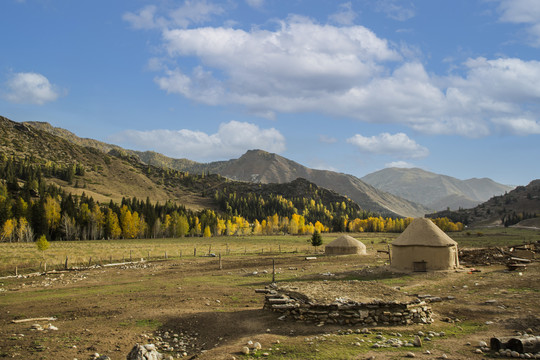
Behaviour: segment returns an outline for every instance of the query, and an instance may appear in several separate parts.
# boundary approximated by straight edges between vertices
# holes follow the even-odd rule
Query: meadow
[[[97,352],[113,359],[123,359],[135,343],[156,343],[162,350],[166,344],[174,345],[175,351],[160,350],[176,359],[190,358],[222,360],[259,358],[278,359],[364,359],[374,356],[378,359],[401,359],[412,350],[421,359],[441,358],[444,353],[451,359],[482,359],[486,356],[475,352],[479,341],[489,341],[490,336],[512,335],[517,331],[540,331],[540,321],[536,312],[539,306],[538,262],[532,262],[524,272],[508,272],[503,265],[477,266],[477,273],[464,268],[454,272],[418,273],[403,274],[384,271],[388,256],[376,250],[385,250],[397,234],[375,233],[351,234],[367,244],[368,256],[323,256],[323,247],[339,234],[323,234],[323,245],[315,255],[308,236],[266,236],[71,242],[55,242],[42,254],[31,244],[0,244],[0,252],[4,275],[13,275],[13,266],[21,266],[21,271],[34,271],[44,260],[63,268],[66,255],[73,262],[87,265],[90,255],[93,262],[120,262],[124,260],[150,257],[150,261],[119,266],[88,268],[65,272],[51,272],[37,276],[4,277],[0,282],[0,357],[43,359],[85,359]],[[454,300],[432,303],[435,322],[428,325],[396,326],[377,326],[364,335],[359,329],[327,324],[323,327],[292,321],[279,321],[276,314],[262,308],[264,297],[253,290],[267,286],[272,280],[273,259],[276,265],[276,282],[281,283],[339,282],[345,286],[351,281],[368,281],[398,290],[405,294],[429,294]],[[493,228],[450,234],[462,247],[505,246],[540,240],[540,232],[534,230]],[[425,341],[421,348],[372,348],[379,337],[412,339],[418,331],[445,332],[444,336]],[[11,323],[16,320],[53,316],[57,331],[33,331],[30,323]],[[263,350],[245,357],[239,352],[249,340],[261,342]],[[206,256],[209,252],[223,255],[223,268],[218,267],[218,258]],[[316,258],[306,261],[306,254]],[[174,343],[173,334],[179,335]]]
[[[130,261],[174,259],[196,257],[212,254],[223,257],[237,255],[253,256],[264,254],[296,253],[301,254],[313,254],[317,252],[324,252],[324,245],[335,239],[339,234],[323,234],[323,245],[318,248],[311,247],[309,235],[226,236],[206,238],[200,237],[169,238],[161,239],[132,239],[77,241],[58,241],[50,242],[50,248],[44,251],[39,251],[34,243],[0,243],[0,276],[43,270],[46,265],[48,270],[65,268],[67,258],[69,267],[77,266],[100,265]],[[539,231],[516,228],[481,228],[448,234],[463,248],[509,246],[540,241]],[[348,233],[363,242],[370,250],[388,250],[388,244],[400,234],[390,233]]]

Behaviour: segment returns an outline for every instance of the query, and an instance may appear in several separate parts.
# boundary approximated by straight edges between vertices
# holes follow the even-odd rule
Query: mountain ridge
[[[497,183],[489,178],[473,178],[465,180],[460,180],[451,176],[438,174],[418,168],[386,168],[367,175],[361,178],[366,182],[381,190],[396,194],[406,199],[423,205],[434,210],[470,208],[486,201],[493,196],[502,194],[513,189],[513,187]]]
[[[311,169],[279,155],[260,150],[249,150],[239,158],[226,161],[218,161],[205,164],[186,159],[174,159],[153,151],[144,152],[124,149],[118,146],[99,142],[96,147],[97,140],[81,138],[65,129],[60,130],[47,123],[25,122],[31,126],[37,126],[45,131],[54,132],[68,140],[84,146],[95,147],[102,151],[115,150],[127,155],[136,156],[143,162],[149,165],[196,173],[215,173],[233,180],[264,183],[279,183],[290,182],[298,178],[304,178],[321,187],[335,191],[350,198],[357,203],[364,209],[380,213],[385,216],[392,216],[415,217],[422,216],[431,210],[422,206],[388,193],[383,192],[351,175],[324,170]]]

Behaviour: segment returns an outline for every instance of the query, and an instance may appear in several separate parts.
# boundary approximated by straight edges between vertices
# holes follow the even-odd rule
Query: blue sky
[[[45,121],[84,136],[139,150],[154,150],[170,156],[205,162],[237,158],[247,150],[259,148],[285,156],[309,167],[334,170],[360,177],[388,166],[416,167],[462,179],[484,176],[505,184],[525,185],[540,175],[540,1],[536,0],[354,0],[341,2],[333,0],[153,0],[2,0],[0,7],[0,114],[16,121]]]

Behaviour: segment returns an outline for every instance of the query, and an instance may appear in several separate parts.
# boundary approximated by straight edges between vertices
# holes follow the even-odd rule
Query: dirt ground
[[[472,271],[468,268],[450,272],[399,274],[391,272],[375,254],[365,256],[323,257],[308,261],[302,256],[294,254],[266,254],[262,256],[237,256],[224,258],[221,270],[216,258],[189,258],[24,277],[0,279],[0,358],[29,359],[89,359],[96,353],[109,356],[112,360],[123,359],[135,344],[157,343],[173,351],[165,352],[173,358],[206,359],[238,359],[249,358],[239,352],[249,340],[261,342],[263,350],[254,356],[275,359],[348,359],[400,359],[410,351],[418,358],[485,359],[491,355],[475,353],[479,341],[488,341],[493,336],[512,336],[518,331],[540,335],[540,263],[530,263],[525,270],[508,272],[503,265],[481,266]],[[333,288],[346,287],[354,281],[370,281],[369,285],[353,291],[363,299],[398,292],[404,297],[429,295],[439,297],[444,301],[430,303],[435,315],[433,324],[396,327],[377,327],[369,330],[373,336],[413,335],[420,331],[438,331],[446,334],[424,343],[422,348],[404,349],[376,349],[361,345],[371,337],[360,334],[359,329],[276,320],[279,315],[262,309],[264,295],[254,293],[272,281],[272,258],[276,261],[277,282],[325,281],[335,283]],[[55,316],[56,320],[36,320],[18,323],[11,321]],[[45,328],[50,324],[59,329],[34,330],[35,323]],[[330,298],[338,293],[327,293],[317,295]]]

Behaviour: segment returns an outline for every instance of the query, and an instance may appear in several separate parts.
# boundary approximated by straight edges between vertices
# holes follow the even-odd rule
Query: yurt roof
[[[401,246],[430,246],[445,247],[457,245],[458,244],[429,219],[423,218],[415,218],[408,226],[401,235],[398,236],[392,243],[392,245]]]
[[[357,240],[352,237],[348,235],[342,235],[337,238],[325,246],[330,247],[347,247],[364,248],[366,247],[361,241]]]

